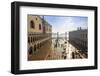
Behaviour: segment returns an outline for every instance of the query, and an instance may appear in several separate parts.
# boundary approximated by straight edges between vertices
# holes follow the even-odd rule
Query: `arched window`
[[[39,50],[39,44],[38,42],[37,47]]]
[[[33,42],[35,41],[34,38],[35,37],[32,38]]]
[[[41,30],[41,24],[39,24],[39,30]]]
[[[31,36],[31,38],[31,44],[33,41]]]
[[[35,28],[35,25],[33,20],[30,21],[30,26],[31,28]]]
[[[34,45],[34,52],[36,52],[36,45]]]
[[[37,16],[36,19],[37,21]]]
[[[28,37],[28,42],[30,45],[30,37]]]

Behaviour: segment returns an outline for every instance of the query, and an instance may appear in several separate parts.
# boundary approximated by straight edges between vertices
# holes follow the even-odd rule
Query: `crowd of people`
[[[68,40],[62,39],[56,39],[54,42],[54,48],[57,49],[55,48],[60,48],[61,56],[62,59],[69,59],[74,58],[74,56],[73,51],[68,48],[70,48],[70,44],[69,44]],[[56,49],[56,51],[57,51],[57,50]]]

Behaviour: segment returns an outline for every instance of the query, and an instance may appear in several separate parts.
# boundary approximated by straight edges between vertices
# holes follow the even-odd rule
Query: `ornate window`
[[[30,26],[31,28],[35,28],[35,25],[33,20],[30,21]]]
[[[41,24],[39,24],[39,30],[41,30]]]
[[[37,21],[37,16],[36,19]]]
[[[30,45],[30,37],[28,37],[28,42]]]

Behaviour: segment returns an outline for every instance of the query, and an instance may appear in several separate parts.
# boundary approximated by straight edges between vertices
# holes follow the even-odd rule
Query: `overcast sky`
[[[88,26],[88,17],[76,16],[44,16],[44,18],[48,23],[52,25],[52,32],[54,33],[58,32],[62,33],[71,31],[76,30],[77,30],[78,27],[80,27],[84,29],[86,29]]]

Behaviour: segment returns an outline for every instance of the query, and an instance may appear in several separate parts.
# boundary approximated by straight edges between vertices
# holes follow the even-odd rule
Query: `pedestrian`
[[[66,56],[64,56],[64,59],[66,59]]]
[[[75,57],[74,52],[72,52],[72,59],[76,58]]]

